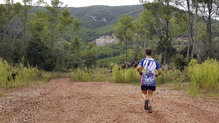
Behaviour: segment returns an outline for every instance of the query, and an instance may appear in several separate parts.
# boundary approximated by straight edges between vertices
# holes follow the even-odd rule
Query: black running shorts
[[[156,90],[156,86],[147,86],[141,85],[141,90],[150,90],[155,91]]]

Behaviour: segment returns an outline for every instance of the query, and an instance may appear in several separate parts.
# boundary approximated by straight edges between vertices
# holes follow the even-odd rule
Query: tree
[[[54,53],[54,51],[47,46],[39,39],[35,39],[31,41],[29,41],[29,43],[26,49],[26,58],[28,63],[32,66],[36,66],[40,69],[44,69],[45,70],[50,71],[54,68],[56,64],[57,58]]]
[[[154,19],[153,29],[150,31],[153,31],[155,35],[159,38],[159,43],[157,49],[160,54],[161,52],[161,64],[164,64],[164,60],[167,65],[170,65],[170,60],[172,55],[172,36],[171,25],[170,20],[174,13],[174,9],[173,6],[170,6],[170,1],[168,0],[160,0],[152,3],[146,4],[144,6],[145,9],[149,11],[150,11],[151,15]]]
[[[218,0],[197,0],[198,3],[200,7],[199,8],[200,11],[202,15],[203,19],[206,23],[207,29],[206,28],[207,38],[207,42],[205,42],[206,46],[207,46],[206,49],[206,55],[211,58],[213,57],[212,38],[213,38],[212,35],[212,23],[214,22],[211,20],[216,18],[218,14],[219,2]]]
[[[190,50],[192,51],[191,56],[192,57],[193,57],[195,45],[194,34],[194,13],[193,15],[194,9],[192,7],[193,2],[191,1],[193,0],[175,0],[175,2],[176,6],[181,5],[179,6],[184,8],[183,9],[187,12],[188,18],[188,23],[189,27],[188,30],[189,42],[187,48],[187,56],[186,56],[188,60],[190,57]],[[192,44],[192,49],[190,49],[190,48]]]
[[[71,45],[72,45],[74,53],[79,53],[81,49],[82,45],[82,40],[79,36],[75,36],[73,40]]]
[[[72,33],[71,34],[71,40],[73,49],[77,54],[81,48],[82,43],[82,39],[78,36],[78,33],[80,29],[81,22],[79,20],[75,19],[73,21]],[[69,50],[70,52],[70,48],[69,46]],[[69,52],[68,53],[69,55]]]
[[[35,13],[33,18],[32,20],[28,22],[27,27],[28,25],[28,31],[32,38],[33,39],[40,39],[42,41],[46,42],[48,38],[49,28],[48,30],[49,26],[48,28],[49,22],[47,20],[47,16],[46,12],[43,12],[39,11]]]
[[[59,30],[63,36],[64,31],[66,30],[68,25],[72,24],[73,18],[71,15],[71,13],[67,10],[69,9],[64,9],[61,13],[61,14],[58,19],[59,21],[57,28],[58,28],[58,32]]]
[[[59,0],[51,0],[51,6],[49,6],[44,0],[44,2],[46,6],[48,16],[47,18],[49,23],[48,27],[49,35],[49,45],[53,47],[54,47],[54,46],[56,42],[58,32],[57,31],[57,26],[59,22],[58,21],[59,16],[60,12],[60,9],[59,9],[63,3]]]
[[[96,65],[97,57],[94,53],[90,52],[87,52],[84,57],[85,61],[85,64],[88,69],[95,65]]]
[[[24,45],[26,33],[26,29],[27,19],[28,13],[28,9],[32,8],[30,7],[32,3],[32,0],[23,0],[23,5],[24,3],[23,10],[23,22],[24,20],[23,25],[23,29],[24,29],[23,33],[22,48],[22,54],[24,54]]]
[[[4,26],[6,22],[6,8],[2,5],[0,5],[0,37],[2,37],[2,34]]]
[[[133,30],[133,22],[132,17],[128,16],[129,15],[125,15],[121,17],[114,28],[114,32],[117,37],[120,41],[121,42],[125,42],[126,59],[127,62],[127,57],[128,53],[127,55],[128,45],[128,41],[131,41],[133,37],[134,34],[132,30]]]

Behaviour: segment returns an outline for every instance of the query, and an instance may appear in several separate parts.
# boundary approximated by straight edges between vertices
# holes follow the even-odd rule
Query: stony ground
[[[143,108],[143,101],[141,98],[140,87],[136,86],[112,83],[84,82],[70,82],[70,78],[62,78],[60,79],[52,79],[49,83],[38,86],[26,88],[10,94],[6,97],[0,98],[0,122],[4,123],[19,122],[48,122],[55,123],[66,122],[75,123],[110,122],[131,122],[136,123],[147,122],[149,123],[154,122],[163,123],[168,122],[173,123],[177,122],[194,123],[198,122],[205,123],[219,123],[219,104],[209,102],[199,99],[193,99],[185,95],[181,92],[171,90],[163,88],[158,88],[154,95],[153,113],[149,114]]]

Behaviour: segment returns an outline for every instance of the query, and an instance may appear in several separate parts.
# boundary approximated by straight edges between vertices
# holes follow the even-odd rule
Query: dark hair
[[[151,48],[146,48],[145,53],[147,54],[145,55],[151,56],[152,55],[152,51]]]

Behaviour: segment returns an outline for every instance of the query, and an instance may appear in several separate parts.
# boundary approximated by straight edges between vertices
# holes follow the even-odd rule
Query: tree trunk
[[[188,22],[189,20],[189,40],[187,52],[187,59],[189,59],[190,49],[190,47],[192,42],[192,46],[194,44],[193,35],[193,14],[191,13],[190,4],[190,0],[186,0],[187,2],[188,11],[187,11],[189,18]],[[192,48],[191,50],[193,50],[193,46]]]
[[[166,29],[167,27],[166,32],[167,40],[166,41],[168,42],[164,43],[168,45],[166,47],[166,51],[167,51],[165,55],[166,55],[166,60],[168,67],[169,68],[171,60],[171,52],[172,44],[171,43],[172,39],[170,25],[170,18],[166,18],[165,21],[166,19]],[[170,5],[169,6],[169,1],[166,1],[167,6],[169,7]]]
[[[167,37],[165,43],[166,41],[165,45],[166,43],[166,55],[165,53],[166,57],[166,62],[169,68],[171,57],[171,47],[172,49],[171,43],[172,39],[170,29],[170,20],[168,19],[166,19],[166,24],[167,28],[166,31],[166,35]]]
[[[193,60],[194,56],[195,48],[197,40],[198,24],[198,5],[197,0],[195,0],[195,40],[193,41],[192,48],[191,57]]]
[[[190,53],[190,38],[189,38],[189,41],[187,46],[187,56],[186,57],[187,59],[189,59],[189,53]],[[189,36],[190,37],[190,36]]]
[[[211,28],[212,20],[211,22],[212,16],[212,7],[213,1],[211,0],[209,0],[209,3],[207,3],[208,13],[207,28],[206,32],[207,30],[207,38],[208,40],[207,45],[208,43],[207,48],[207,54],[209,58],[212,58],[213,56],[212,39],[212,32]]]
[[[22,55],[24,55],[24,45],[26,32],[26,28],[27,14],[27,9],[26,0],[24,0],[24,26],[23,24],[24,28],[23,26],[24,29],[23,34],[22,47]]]
[[[127,61],[127,56],[128,58],[127,49],[127,39],[125,39],[126,49],[125,47],[126,57],[126,63]]]

